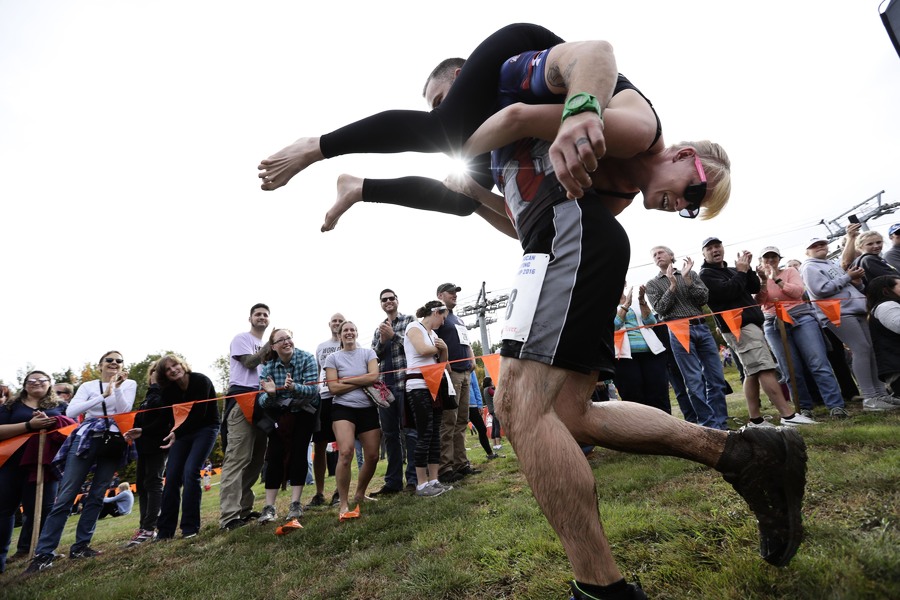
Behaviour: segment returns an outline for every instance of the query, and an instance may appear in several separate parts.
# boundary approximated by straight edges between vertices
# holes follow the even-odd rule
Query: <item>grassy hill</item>
[[[505,458],[488,462],[473,436],[469,458],[484,472],[468,478],[449,493],[433,499],[400,494],[363,506],[361,519],[339,524],[335,508],[308,511],[302,521],[305,528],[286,537],[275,537],[273,526],[252,525],[230,532],[218,531],[218,486],[203,495],[203,527],[199,537],[121,549],[137,526],[137,514],[99,521],[93,546],[105,552],[100,558],[77,561],[62,558],[48,571],[22,580],[23,563],[14,563],[0,579],[0,598],[172,598],[435,599],[564,599],[571,572],[561,546],[535,503],[510,447],[504,446]],[[864,415],[857,404],[849,406],[853,419],[832,422],[822,414],[822,425],[802,430],[809,447],[809,472],[805,506],[806,540],[788,569],[774,569],[758,558],[756,525],[744,503],[714,471],[680,459],[639,456],[598,449],[588,458],[596,476],[601,515],[620,567],[630,581],[639,578],[650,599],[900,598],[900,415]],[[742,420],[747,415],[741,394],[729,397],[730,414]],[[60,549],[67,551],[74,538],[75,518],[68,523]],[[287,512],[286,491],[279,497],[279,514]],[[383,461],[371,489],[380,487]],[[330,495],[335,481],[330,477],[326,486]]]

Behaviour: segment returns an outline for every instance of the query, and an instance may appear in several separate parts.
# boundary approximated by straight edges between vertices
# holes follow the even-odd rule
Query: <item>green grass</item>
[[[509,445],[504,446],[505,458],[477,465],[485,470],[439,498],[421,499],[402,494],[363,506],[361,520],[339,524],[335,508],[306,512],[303,529],[285,537],[273,536],[274,527],[253,525],[230,532],[218,531],[218,487],[203,496],[204,523],[200,537],[121,549],[137,525],[137,514],[99,521],[93,546],[105,552],[100,558],[81,561],[59,560],[50,571],[23,580],[19,576],[25,564],[15,562],[0,579],[0,598],[189,598],[418,599],[564,599],[571,571],[560,544],[532,497]],[[617,560],[629,580],[639,578],[650,599],[750,599],[758,598],[871,599],[900,598],[900,415],[866,415],[854,404],[850,421],[835,422],[820,414],[823,425],[803,429],[810,457],[805,509],[806,539],[789,568],[775,569],[758,558],[756,524],[743,502],[715,472],[683,460],[596,450],[588,459],[596,476],[601,514]],[[729,397],[729,413],[741,420],[747,417],[741,394]],[[68,523],[60,549],[66,550],[74,537],[75,518]],[[483,452],[472,436],[470,458],[483,463]],[[286,512],[288,500],[282,492],[278,512]],[[380,486],[383,460],[372,488]]]

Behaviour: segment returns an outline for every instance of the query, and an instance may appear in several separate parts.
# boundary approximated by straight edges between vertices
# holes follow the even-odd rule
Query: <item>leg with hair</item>
[[[367,488],[374,474],[379,458],[379,454],[381,439],[381,429],[373,429],[359,434],[359,439],[362,445],[364,456],[364,461],[362,467],[359,471],[355,499],[357,503],[363,501],[366,496]]]
[[[623,578],[614,560],[599,518],[593,473],[577,443],[552,408],[567,379],[578,392],[573,398],[588,398],[596,380],[596,375],[577,374],[537,362],[503,357],[495,406],[504,422],[508,436],[536,499],[561,541],[578,581],[601,585],[611,584]]]
[[[760,386],[759,378],[755,375],[746,375],[743,384],[743,390],[748,408],[749,418],[757,418],[761,416],[761,409]]]

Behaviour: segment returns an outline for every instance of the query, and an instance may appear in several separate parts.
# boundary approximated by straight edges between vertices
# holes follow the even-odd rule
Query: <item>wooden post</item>
[[[41,529],[44,480],[44,468],[43,461],[47,435],[47,430],[41,429],[39,436],[39,444],[37,464],[35,500],[35,504],[33,513],[32,532],[30,550],[31,556],[34,556]]]
[[[790,384],[790,388],[794,407],[796,413],[800,413],[799,396],[796,381],[796,377],[793,364],[791,348],[788,342],[784,323],[780,317],[776,315],[776,322],[780,335],[784,350]]]

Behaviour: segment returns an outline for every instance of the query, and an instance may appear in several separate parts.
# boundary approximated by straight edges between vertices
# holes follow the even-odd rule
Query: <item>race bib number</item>
[[[467,332],[467,328],[463,325],[455,324],[459,339],[459,343],[464,346],[469,346],[470,344]]]
[[[523,342],[527,340],[531,328],[539,297],[549,262],[549,254],[527,254],[523,256],[514,281],[513,289],[510,293],[505,316],[505,321],[502,331],[502,339]]]

